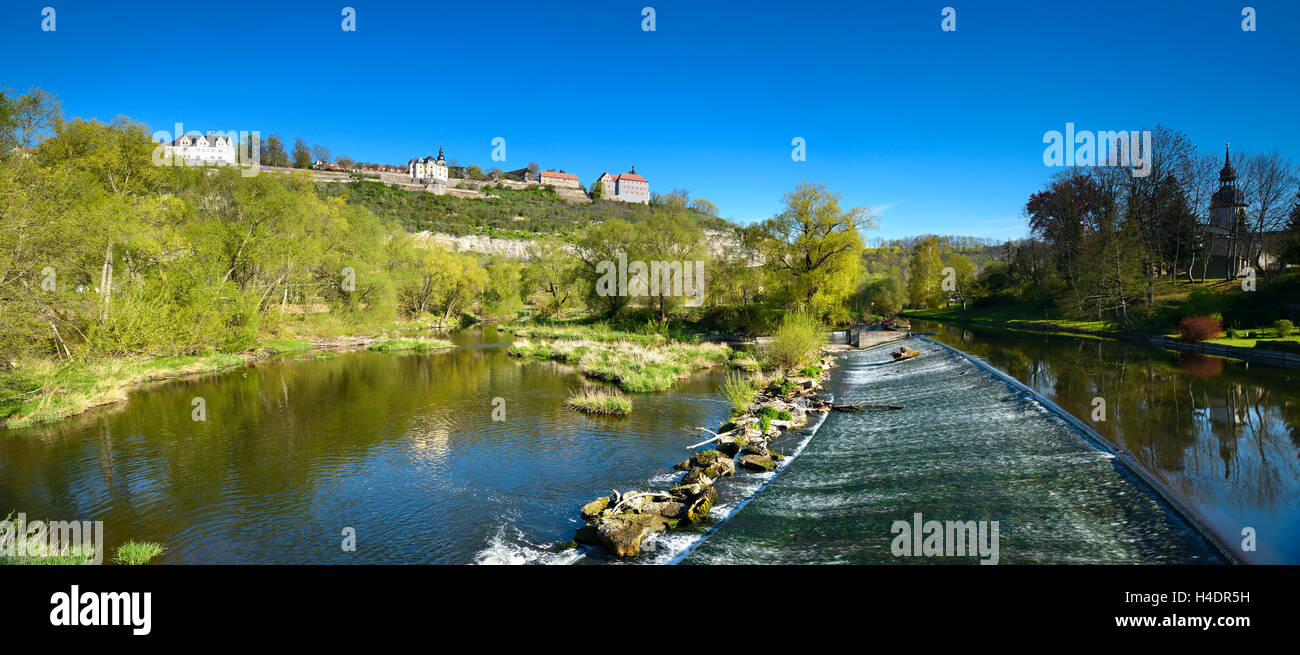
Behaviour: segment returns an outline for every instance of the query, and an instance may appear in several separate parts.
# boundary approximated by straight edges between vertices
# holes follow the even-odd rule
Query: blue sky
[[[962,0],[821,3],[624,0],[537,2],[82,2],[0,2],[0,86],[21,90],[35,84],[60,95],[66,115],[110,120],[120,113],[167,131],[179,120],[189,130],[258,130],[307,139],[359,160],[397,163],[444,148],[461,163],[514,169],[533,161],[579,174],[585,185],[603,170],[625,171],[634,164],[658,192],[681,187],[717,203],[723,215],[745,223],[779,212],[782,194],[806,179],[843,193],[845,204],[876,207],[881,228],[868,238],[934,233],[1002,238],[1023,235],[1022,203],[1054,172],[1042,164],[1043,134],[1073,121],[1078,129],[1119,130],[1165,125],[1183,131],[1201,148],[1220,152],[1225,138],[1246,151],[1274,149],[1299,158],[1300,3],[1288,0],[1176,1],[1003,2]],[[1258,31],[1242,32],[1241,6],[1257,9]],[[940,31],[944,5],[957,9],[957,32]],[[506,138],[506,163],[491,162],[492,138]],[[56,32],[41,32],[41,9],[56,8]],[[341,30],[343,5],[357,10],[357,31]],[[792,138],[805,138],[807,161],[791,161]],[[643,33],[641,8],[656,9],[656,31]]]

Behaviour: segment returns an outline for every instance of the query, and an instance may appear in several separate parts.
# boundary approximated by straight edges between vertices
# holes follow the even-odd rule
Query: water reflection
[[[537,545],[567,539],[573,534],[574,509],[604,490],[644,485],[646,474],[663,471],[681,459],[697,425],[716,424],[726,417],[726,405],[714,395],[715,374],[699,374],[668,393],[635,395],[633,416],[623,420],[593,419],[562,408],[569,391],[588,382],[567,366],[510,359],[502,346],[510,337],[489,328],[451,335],[462,348],[432,355],[348,352],[332,357],[300,356],[265,362],[216,376],[167,383],[133,393],[128,402],[48,426],[9,433],[0,439],[0,515],[23,511],[31,519],[104,520],[109,547],[130,539],[156,540],[169,547],[162,560],[169,563],[470,562],[506,526],[523,541]],[[339,549],[344,526],[357,530],[358,551],[346,554]],[[206,399],[207,421],[195,422],[191,417],[193,397]],[[505,400],[505,421],[491,420],[496,397]]]
[[[1300,397],[1299,372],[1186,353],[1176,353],[1122,342],[919,322],[913,328],[937,333],[934,338],[982,358],[1039,391],[1113,441],[1133,452],[1138,460],[1204,513],[1220,534],[1236,537],[1247,527],[1256,529],[1258,550],[1252,561],[1300,564]],[[1095,398],[1105,399],[1105,421],[1091,421]]]

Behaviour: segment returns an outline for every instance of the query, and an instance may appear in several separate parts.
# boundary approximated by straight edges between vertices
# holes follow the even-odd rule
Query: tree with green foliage
[[[554,237],[547,237],[535,241],[530,245],[528,253],[528,264],[526,272],[530,288],[535,289],[540,299],[537,303],[543,313],[561,317],[577,298],[579,291],[579,260],[563,241]]]
[[[578,270],[585,287],[588,307],[611,318],[617,315],[631,300],[627,286],[617,285],[614,289],[602,283],[602,279],[608,280],[611,273],[617,278],[620,261],[629,263],[638,257],[637,248],[641,240],[641,233],[638,227],[620,219],[613,219],[590,225],[576,239],[577,255],[581,263]]]
[[[261,164],[273,167],[289,167],[291,163],[288,155],[285,150],[284,143],[278,134],[273,133],[265,139],[261,145]]]
[[[300,137],[296,137],[292,154],[293,160],[293,167],[301,169],[310,169],[312,165],[312,153],[306,141]]]
[[[487,265],[487,280],[482,297],[482,315],[492,318],[514,318],[524,307],[524,292],[525,282],[524,275],[525,265],[520,262],[502,259]]]
[[[854,290],[857,279],[857,263],[863,247],[860,230],[874,228],[873,216],[867,208],[840,209],[840,195],[830,192],[822,185],[803,183],[784,197],[784,212],[744,230],[744,241],[762,260],[770,275],[772,285],[780,290],[779,302],[789,307],[803,306],[820,315],[826,315],[832,307],[840,306]]]
[[[639,238],[634,248],[637,257],[647,263],[650,278],[644,281],[645,287],[651,294],[648,298],[648,304],[658,310],[660,320],[666,319],[669,311],[681,305],[684,299],[676,287],[676,278],[683,278],[690,266],[689,273],[694,274],[692,262],[704,260],[706,250],[702,229],[684,211],[668,209],[653,213],[639,231]],[[681,293],[688,293],[683,279]],[[704,285],[704,280],[692,280],[694,284]],[[654,263],[661,264],[657,272]],[[674,264],[681,264],[678,269]]]
[[[864,314],[873,314],[885,317],[894,317],[906,306],[908,298],[905,284],[897,277],[886,274],[880,274],[868,278],[863,281],[858,290],[856,303],[858,310]]]
[[[959,253],[953,253],[947,256],[945,269],[953,269],[944,271],[945,278],[951,274],[951,290],[943,289],[946,298],[956,299],[965,311],[967,304],[978,296],[976,268],[969,258]]]
[[[944,299],[944,292],[941,287],[942,263],[937,238],[930,236],[915,246],[909,268],[908,291],[909,304],[913,307],[921,309],[940,306]]]

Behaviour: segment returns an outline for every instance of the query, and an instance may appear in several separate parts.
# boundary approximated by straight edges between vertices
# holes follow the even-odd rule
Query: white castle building
[[[230,136],[210,132],[206,135],[194,134],[185,134],[181,135],[165,146],[175,160],[181,161],[188,165],[234,165],[236,161],[236,148]]]
[[[635,172],[634,166],[630,172],[617,175],[606,172],[602,173],[596,180],[602,184],[603,198],[636,203],[648,204],[649,198],[648,181]]]
[[[440,147],[437,157],[427,156],[423,158],[416,158],[408,161],[408,173],[412,179],[432,183],[440,182],[445,184],[449,176],[449,170],[444,155],[442,147]]]

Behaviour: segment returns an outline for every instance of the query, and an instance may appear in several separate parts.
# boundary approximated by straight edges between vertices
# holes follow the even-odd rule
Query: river
[[[668,486],[699,426],[716,427],[730,412],[715,392],[722,372],[697,373],[669,392],[633,395],[634,411],[628,418],[589,418],[561,406],[569,391],[589,383],[568,366],[508,358],[508,336],[490,327],[452,334],[458,349],[428,354],[348,352],[333,356],[286,357],[207,377],[169,382],[134,391],[126,402],[47,426],[9,431],[0,438],[0,513],[24,513],[28,520],[103,520],[109,549],[130,538],[166,544],[162,563],[604,563],[601,553],[552,550],[579,526],[575,509],[608,490]],[[1218,562],[1214,549],[1142,485],[1061,421],[957,356],[932,343],[921,360],[894,366],[881,349],[849,353],[828,386],[841,401],[901,402],[904,411],[831,415],[774,444],[791,457],[779,473],[725,479],[711,525],[664,537],[650,547],[646,562],[898,562],[890,552],[891,524],[922,512],[927,520],[1000,521],[1002,563]],[[1046,340],[1038,335],[967,337],[967,331],[939,328],[947,339],[1020,378],[1030,366],[1034,387],[1085,377],[1094,350],[1109,372],[1122,351],[1131,369],[1152,368],[1171,390],[1179,379],[1202,397],[1220,398],[1208,383],[1159,351],[1130,352],[1125,344]],[[1295,498],[1295,444],[1264,436],[1279,460],[1237,453],[1219,496],[1245,506],[1272,508],[1251,516],[1261,535],[1272,535],[1286,521],[1285,500]],[[1228,366],[1221,371],[1275,429],[1281,422],[1281,374]],[[1098,428],[1105,435],[1151,413],[1132,405],[1132,393],[1107,394],[1115,418]],[[1214,468],[1184,463],[1170,483],[1180,490],[1212,489]],[[1249,501],[1247,478],[1263,465],[1275,480],[1273,505]],[[1293,545],[1273,543],[1267,547],[1285,561],[1299,560]],[[1160,435],[1198,424],[1195,415],[1171,420]],[[1183,460],[1200,453],[1201,436],[1186,437]],[[193,421],[193,398],[205,399],[207,420]],[[342,548],[345,528],[356,530],[356,551]],[[1160,439],[1150,437],[1150,452],[1169,454]],[[1004,366],[996,360],[1002,350],[1017,357]],[[1214,426],[1214,406],[1205,406],[1205,423]],[[970,557],[908,560],[974,562]],[[1056,401],[1075,411],[1070,395]]]
[[[1212,529],[1241,546],[1246,528],[1253,531],[1256,550],[1244,553],[1245,561],[1257,563],[1300,563],[1300,372],[1183,352],[1167,351],[1119,341],[914,321],[913,330],[937,332],[933,338],[978,357],[1023,382],[1091,426],[1110,441],[1131,451],[1136,459],[1202,515]],[[1092,421],[1098,397],[1105,402],[1104,421]]]

